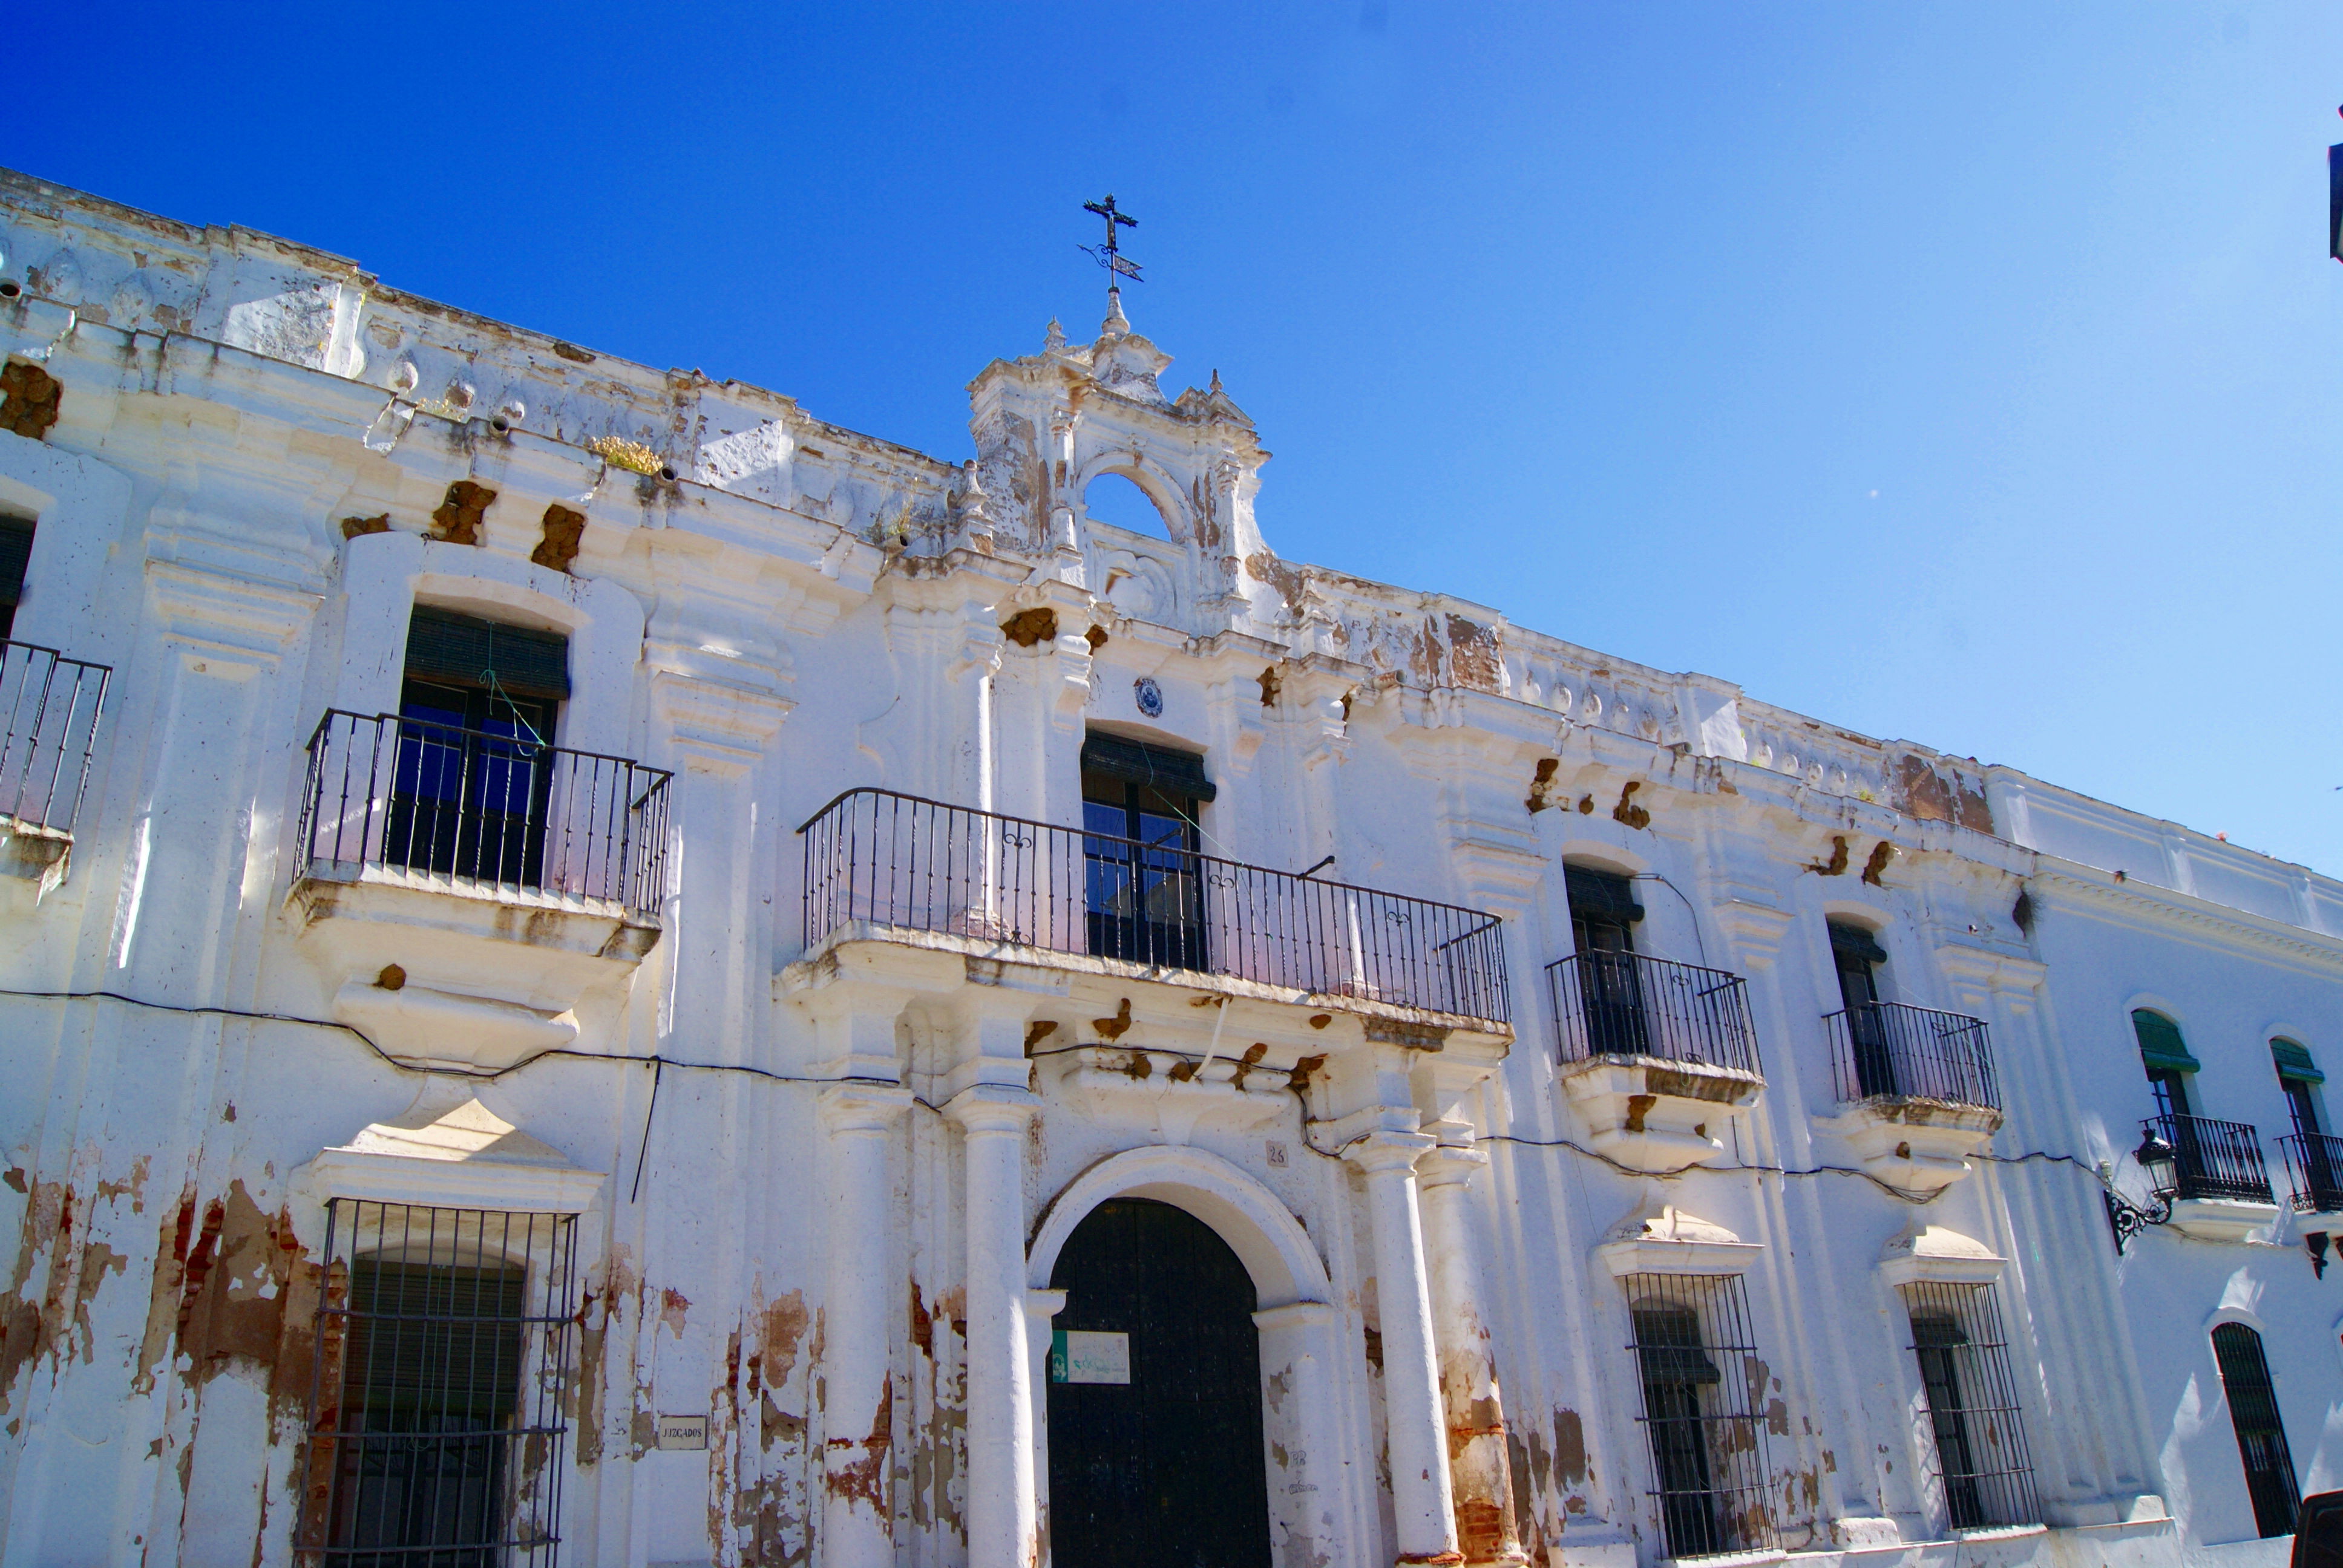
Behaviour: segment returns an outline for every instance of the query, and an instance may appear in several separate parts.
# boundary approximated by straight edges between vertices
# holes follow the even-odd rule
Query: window
[[[546,829],[556,767],[551,749],[558,702],[568,695],[566,639],[558,634],[514,628],[448,611],[417,607],[410,623],[387,837],[387,859],[405,867],[521,886],[543,885]]]
[[[1647,1020],[1634,953],[1633,926],[1644,913],[1633,896],[1631,880],[1626,877],[1585,867],[1564,866],[1565,890],[1571,916],[1580,1008],[1591,1055],[1642,1055],[1649,1050]]]
[[[2295,1207],[2305,1212],[2332,1213],[2343,1211],[2343,1139],[2327,1133],[2319,1091],[2324,1081],[2307,1048],[2293,1040],[2281,1038],[2270,1041],[2274,1065],[2289,1110],[2292,1133],[2279,1140],[2294,1173]]]
[[[550,1568],[555,1557],[574,1249],[574,1219],[552,1214],[450,1210],[342,1199],[328,1204],[326,1284],[317,1315],[318,1351],[301,1555],[330,1568],[387,1568],[419,1563],[441,1568]]]
[[[2213,1329],[2212,1339],[2260,1537],[2268,1539],[2293,1533],[2299,1504],[2298,1484],[2260,1337],[2246,1324],[2224,1323]]]
[[[1886,962],[1887,955],[1870,930],[1833,920],[1827,927],[1842,1005],[1851,1010],[1875,1005],[1880,1000],[1876,980],[1876,967]]]
[[[13,622],[24,587],[35,526],[30,520],[0,516],[0,641],[13,638]]]
[[[1200,807],[1216,795],[1197,757],[1103,733],[1091,734],[1081,753],[1088,937],[1091,953],[1189,970],[1206,968],[1201,867]]]
[[[1876,970],[1888,957],[1871,931],[1857,926],[1834,921],[1826,927],[1847,1030],[1847,1046],[1857,1099],[1896,1095],[1901,1090],[1887,1023],[1881,1011]]]
[[[2314,1139],[2325,1131],[2318,1091],[2324,1077],[2318,1070],[2308,1050],[2298,1042],[2281,1038],[2271,1040],[2273,1059],[2282,1091],[2288,1101],[2295,1135]]]
[[[2142,1008],[2131,1015],[2142,1059],[2159,1116],[2189,1116],[2194,1111],[2188,1080],[2201,1066],[2188,1052],[2177,1024],[2163,1015]]]
[[[2036,1523],[2038,1517],[2029,1455],[1995,1290],[1988,1284],[1919,1282],[1902,1287],[1926,1400],[1937,1467],[1951,1525],[1956,1529]]]
[[[1762,1391],[1741,1278],[1636,1273],[1621,1281],[1629,1300],[1646,1437],[1652,1466],[1653,1492],[1669,1556],[1680,1558],[1772,1547],[1775,1543],[1766,1500],[1765,1422],[1756,1407]]]

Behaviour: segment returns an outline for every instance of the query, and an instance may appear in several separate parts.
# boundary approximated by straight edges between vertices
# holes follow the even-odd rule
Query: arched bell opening
[[[1090,522],[1104,524],[1146,537],[1173,539],[1172,518],[1151,494],[1134,479],[1121,472],[1108,471],[1093,476],[1082,492],[1083,513]]]

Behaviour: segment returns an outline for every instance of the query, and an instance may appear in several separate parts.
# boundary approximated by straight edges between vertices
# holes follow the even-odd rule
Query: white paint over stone
[[[0,348],[58,377],[63,417],[43,440],[0,433],[0,505],[39,522],[16,635],[112,667],[113,685],[74,841],[0,902],[0,1234],[18,1237],[0,1312],[0,1563],[293,1562],[323,1201],[362,1193],[579,1213],[579,1328],[560,1523],[567,1563],[1029,1567],[1047,1539],[1046,1359],[1058,1248],[1096,1203],[1124,1194],[1178,1203],[1226,1238],[1256,1282],[1274,1560],[1283,1568],[1445,1559],[1619,1568],[1663,1555],[1619,1273],[1668,1268],[1745,1281],[1782,1548],[1816,1562],[2112,1568],[2260,1561],[2208,1328],[2245,1321],[2264,1334],[2305,1490],[2336,1484],[2337,1291],[2313,1278],[2292,1212],[2206,1214],[2111,1249],[2097,1171],[2138,1194],[2128,1156],[2148,1106],[2127,1015],[2165,1009],[2197,1054],[2206,1114],[2288,1131],[2266,1042],[2283,1032],[2343,1070],[2343,884],[2020,775],[1805,719],[1713,678],[1649,670],[1513,624],[1497,609],[1278,559],[1256,517],[1265,451],[1224,388],[1166,393],[1167,355],[1121,323],[978,372],[968,468],[824,423],[774,393],[628,363],[398,294],[343,260],[243,230],[192,228],[17,176],[2,176]],[[1075,829],[1088,728],[1201,751],[1221,793],[1202,824],[1216,854],[1501,915],[1512,1020],[1418,1016],[1364,992],[1140,967],[1021,946],[1001,887],[935,932],[850,924],[808,947],[801,824],[844,789],[879,786]],[[392,709],[417,602],[566,632],[572,656],[558,742],[670,769],[665,879],[640,917],[574,898],[307,881],[297,839],[308,741],[326,709]],[[1544,967],[1570,952],[1564,859],[1636,877],[1639,950],[1746,977],[1764,1082],[1646,1111],[1647,1077],[1559,1070]],[[1992,1278],[2001,1293],[2046,1528],[1952,1539],[1896,1287]],[[1825,920],[1875,929],[1888,997],[1987,1021],[2005,1111],[1909,1135],[1838,1105],[1821,1017],[1838,1008]],[[1164,513],[1161,537],[1092,521],[1081,496],[1099,474],[1129,477]],[[456,480],[495,490],[476,546],[425,537]],[[552,505],[588,519],[569,573],[529,560]],[[661,1435],[707,1411],[704,1452]]]

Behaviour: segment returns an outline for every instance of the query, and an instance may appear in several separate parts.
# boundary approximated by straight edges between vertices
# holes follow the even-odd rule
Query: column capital
[[[1394,1171],[1411,1174],[1420,1155],[1436,1145],[1436,1140],[1427,1133],[1384,1131],[1372,1131],[1342,1151],[1342,1157],[1371,1176]]]
[[[943,1106],[943,1113],[970,1135],[1008,1133],[1021,1135],[1041,1101],[1029,1091],[1001,1085],[979,1083],[960,1091]]]
[[[795,703],[774,692],[703,674],[670,668],[656,668],[651,675],[652,713],[676,756],[689,769],[729,779],[743,777],[760,762]]]
[[[1258,1329],[1272,1332],[1313,1329],[1339,1325],[1342,1321],[1342,1310],[1332,1303],[1307,1301],[1298,1301],[1279,1306],[1262,1309],[1252,1314]]]
[[[1490,1162],[1488,1154],[1475,1146],[1440,1142],[1424,1155],[1418,1167],[1419,1181],[1427,1189],[1452,1185],[1465,1187]]]
[[[850,1081],[830,1084],[820,1092],[820,1110],[824,1129],[832,1135],[887,1131],[911,1103],[910,1091],[899,1084],[865,1081]]]

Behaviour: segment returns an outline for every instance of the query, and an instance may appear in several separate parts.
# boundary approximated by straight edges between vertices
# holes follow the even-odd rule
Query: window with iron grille
[[[1642,1417],[1651,1461],[1654,1498],[1670,1557],[1681,1558],[1773,1547],[1776,1538],[1767,1501],[1762,1364],[1758,1360],[1740,1277],[1633,1274],[1621,1279],[1629,1303],[1643,1401]]]
[[[2211,1335],[2259,1533],[2265,1539],[2294,1533],[2299,1507],[2299,1491],[2260,1336],[2248,1326],[2234,1322],[2217,1325]]]
[[[552,1568],[556,1561],[575,1242],[575,1218],[558,1214],[453,1210],[338,1198],[329,1203],[325,1286],[321,1292],[301,1557],[317,1568]]]
[[[1956,1530],[2037,1523],[2038,1513],[2030,1458],[1996,1292],[1991,1284],[1919,1282],[1902,1286],[1925,1394],[1937,1470],[1952,1526]]]

